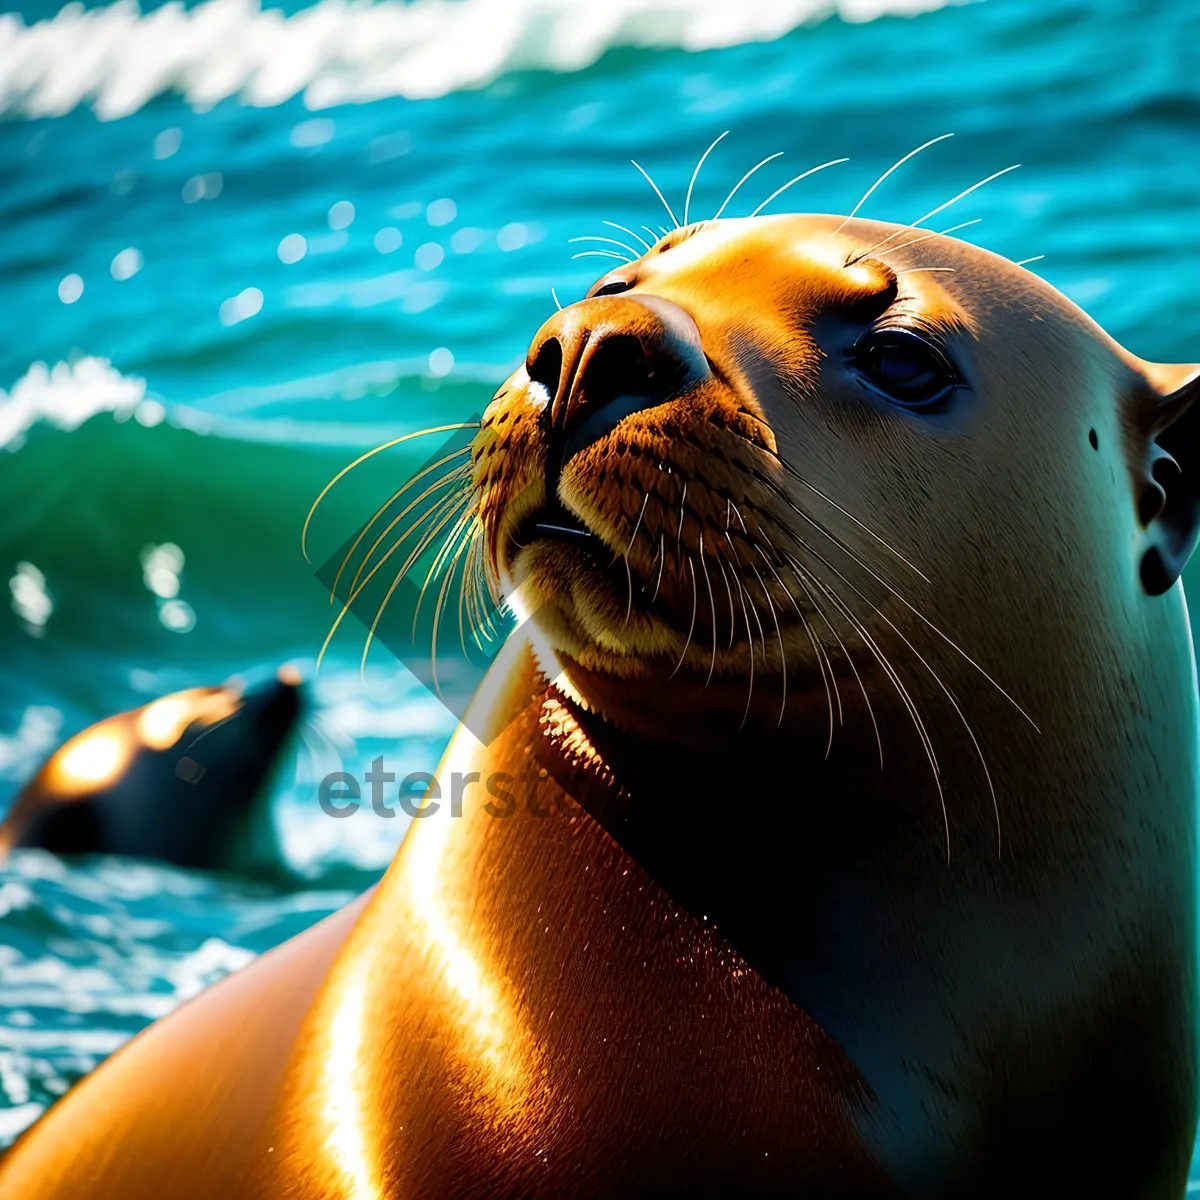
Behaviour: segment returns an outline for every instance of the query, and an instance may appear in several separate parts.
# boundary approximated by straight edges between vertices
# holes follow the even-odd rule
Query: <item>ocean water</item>
[[[846,211],[884,167],[931,136],[955,132],[888,180],[864,215],[908,221],[1013,161],[1023,166],[954,206],[964,237],[1033,266],[1139,355],[1172,362],[1200,359],[1200,173],[1200,12],[1191,0],[991,0],[961,5],[928,0],[620,0],[421,0],[260,8],[252,1],[66,7],[30,0],[0,19],[0,559],[10,602],[0,606],[0,810],[58,740],[103,716],[180,687],[262,676],[287,660],[310,672],[332,612],[298,541],[307,507],[328,478],[364,450],[400,433],[477,414],[559,298],[576,299],[606,264],[568,239],[666,222],[660,203],[628,161],[637,158],[678,207],[698,156],[726,129],[697,184],[692,212],[709,216],[746,169],[778,150],[730,210],[747,211],[806,166],[844,155],[852,159],[781,196],[775,210]],[[382,870],[404,834],[403,818],[329,820],[316,805],[316,780],[336,768],[359,772],[378,753],[405,770],[433,770],[454,720],[385,652],[358,678],[361,628],[333,641],[298,748],[274,782],[273,814],[296,889],[110,859],[66,865],[43,853],[19,853],[0,869],[0,1145],[147,1022],[341,904]],[[311,530],[320,563],[428,452],[418,443],[375,458],[336,487]]]

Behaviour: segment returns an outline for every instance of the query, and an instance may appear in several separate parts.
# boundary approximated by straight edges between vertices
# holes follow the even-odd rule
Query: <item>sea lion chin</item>
[[[702,1195],[848,1197],[1183,1196],[1196,1124],[1196,680],[1180,574],[1198,533],[1197,370],[1135,359],[1046,283],[997,255],[921,230],[826,215],[709,222],[673,232],[549,320],[485,413],[472,450],[470,516],[489,584],[524,620],[492,668],[437,775],[474,790],[416,821],[379,889],[150,1029],[53,1108],[0,1166],[5,1197],[243,1196],[354,1197]],[[136,1153],[112,1154],[113,1130],[130,1131]]]

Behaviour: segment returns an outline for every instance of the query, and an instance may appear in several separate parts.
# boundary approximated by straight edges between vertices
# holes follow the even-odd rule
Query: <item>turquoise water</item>
[[[512,6],[466,0],[402,53],[404,6],[296,9],[273,25],[250,4],[216,1],[157,13],[30,4],[0,22],[0,281],[6,335],[0,342],[0,564],[13,603],[0,610],[0,809],[61,736],[170,689],[265,673],[289,659],[310,668],[332,613],[298,547],[302,518],[323,482],[364,449],[400,432],[477,413],[559,298],[578,298],[607,260],[573,258],[569,238],[665,220],[629,158],[638,158],[678,206],[697,157],[726,128],[697,185],[692,211],[708,216],[748,167],[781,149],[739,196],[748,209],[806,166],[845,154],[852,160],[793,189],[776,207],[846,211],[884,167],[930,136],[955,131],[887,182],[865,214],[909,221],[997,169],[1024,165],[954,207],[957,220],[983,218],[962,235],[1017,260],[1045,253],[1036,267],[1136,353],[1170,362],[1200,358],[1199,215],[1200,14],[1189,0],[1156,3],[1001,0],[888,16],[885,5],[775,4],[687,1],[596,9],[564,0],[549,27]],[[360,773],[376,753],[408,771],[433,769],[453,720],[384,653],[358,680],[361,630],[333,643],[295,759],[286,763],[271,797],[285,861],[304,883],[293,893],[200,873],[109,860],[66,866],[41,853],[20,854],[0,870],[0,1141],[11,1139],[53,1098],[146,1023],[218,977],[336,908],[384,866],[403,834],[403,819],[328,820],[316,806],[316,779],[340,767]],[[315,561],[332,552],[427,450],[400,448],[348,477],[314,525]],[[147,547],[183,551],[173,586],[145,569]]]

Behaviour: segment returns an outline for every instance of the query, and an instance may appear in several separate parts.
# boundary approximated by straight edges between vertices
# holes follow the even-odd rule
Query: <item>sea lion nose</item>
[[[530,380],[543,386],[548,394],[546,413],[551,430],[563,441],[563,460],[610,431],[624,417],[672,398],[711,375],[695,321],[680,307],[659,297],[612,296],[586,299],[560,311],[540,329],[529,349],[526,365]]]

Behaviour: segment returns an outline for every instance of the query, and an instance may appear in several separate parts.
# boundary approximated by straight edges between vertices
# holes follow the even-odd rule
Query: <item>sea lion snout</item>
[[[531,382],[544,388],[548,398],[544,412],[563,461],[614,429],[624,417],[668,401],[711,375],[695,320],[677,304],[655,296],[626,297],[596,295],[562,310],[543,325],[530,345],[526,367]]]

